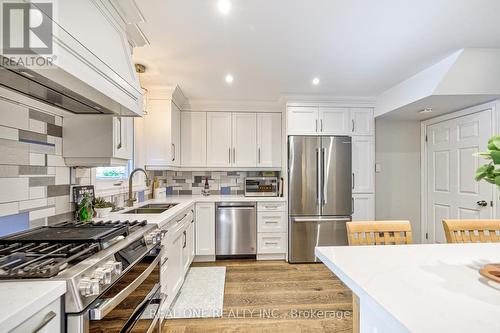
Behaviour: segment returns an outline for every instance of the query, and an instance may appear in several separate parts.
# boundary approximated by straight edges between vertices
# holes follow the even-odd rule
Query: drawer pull
[[[277,245],[275,246],[279,245],[278,242],[265,242],[266,245]]]
[[[56,317],[56,313],[53,311],[49,311],[45,316],[42,321],[32,332],[32,333],[36,333],[40,331],[51,321]]]
[[[276,220],[272,221],[274,220],[268,220],[270,221],[265,221],[266,224],[276,224],[280,222],[278,221],[274,221]]]

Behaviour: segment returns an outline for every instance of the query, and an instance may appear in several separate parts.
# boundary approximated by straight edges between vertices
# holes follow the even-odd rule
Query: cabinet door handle
[[[187,235],[185,230],[183,233],[184,237],[183,246],[184,249],[186,247],[187,239]]]
[[[123,118],[119,117],[117,119],[117,140],[118,138],[117,147],[116,145],[117,150],[121,149],[122,147],[122,119]]]
[[[316,118],[315,123],[315,132],[319,131],[318,130],[318,121]]]
[[[355,132],[355,121],[353,118],[352,123],[352,132]]]
[[[234,147],[233,150],[233,163],[236,164],[236,151]]]
[[[46,325],[56,317],[56,313],[53,311],[49,311],[45,316],[42,321],[38,326],[36,326],[32,332],[32,333],[36,333],[41,331]]]
[[[259,146],[258,151],[258,162],[260,165],[261,161],[261,149]]]
[[[352,173],[352,189],[355,189],[355,173]]]
[[[355,209],[354,208],[355,205],[353,204],[355,203],[354,198],[351,198],[352,204],[352,205],[351,209],[352,207],[351,211],[352,210],[351,214],[354,214]]]
[[[321,119],[320,122],[320,131],[323,132],[323,119]]]
[[[229,156],[228,163],[231,164],[231,148],[228,148]]]
[[[176,161],[175,160],[175,144],[172,143],[171,145],[172,147],[172,162]]]

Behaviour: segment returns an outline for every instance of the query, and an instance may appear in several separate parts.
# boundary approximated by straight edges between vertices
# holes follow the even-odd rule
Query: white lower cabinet
[[[353,210],[352,221],[375,221],[375,194],[353,194]]]
[[[215,259],[215,203],[197,203],[196,206],[195,233],[195,239],[196,247],[195,253],[197,257],[204,256],[213,256],[214,258],[205,257],[213,260]]]
[[[63,318],[61,298],[59,298],[48,305],[33,315],[27,320],[17,327],[10,331],[10,333],[24,333],[28,332],[47,333],[56,333],[63,332],[62,328]]]
[[[162,263],[160,276],[162,292],[166,293],[167,295],[163,310],[168,309],[172,303],[184,282],[185,276],[189,268],[192,261],[194,250],[194,236],[193,232],[194,228],[194,219],[193,208],[189,208],[177,216],[167,230],[167,235],[162,241],[162,245],[166,247],[164,258],[162,258]]]
[[[286,253],[287,233],[258,233],[257,242],[258,254],[282,254]]]
[[[257,260],[268,260],[285,259],[287,250],[287,243],[288,239],[287,234],[287,221],[286,202],[259,202],[257,205]]]
[[[286,224],[287,220],[286,215],[282,212],[264,211],[260,211],[262,212],[258,212],[257,217],[258,228],[259,232],[277,232],[279,233],[286,232]]]

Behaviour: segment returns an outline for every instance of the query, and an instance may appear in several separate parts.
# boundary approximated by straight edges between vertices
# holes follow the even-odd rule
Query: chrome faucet
[[[144,169],[140,168],[136,168],[130,173],[129,180],[129,197],[127,201],[126,200],[127,204],[128,207],[132,207],[134,202],[138,200],[133,197],[132,185],[133,181],[133,177],[136,172],[140,171],[144,173],[146,177],[146,185],[149,186],[149,179],[147,173]]]

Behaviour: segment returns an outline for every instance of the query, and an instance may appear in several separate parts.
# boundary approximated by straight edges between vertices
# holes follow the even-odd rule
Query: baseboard
[[[193,262],[214,262],[215,260],[215,255],[196,255],[193,260]]]

